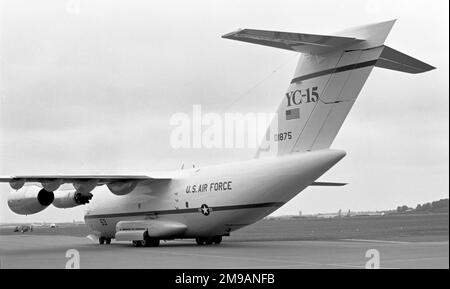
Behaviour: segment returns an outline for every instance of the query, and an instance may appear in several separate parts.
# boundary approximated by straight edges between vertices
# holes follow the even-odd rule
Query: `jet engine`
[[[53,202],[53,205],[58,208],[70,208],[86,204],[91,200],[93,195],[90,193],[82,193],[76,190],[72,190],[68,191],[65,191],[55,192],[55,198]]]
[[[137,182],[133,181],[127,181],[125,182],[115,182],[107,184],[108,189],[114,194],[120,196],[128,194],[136,188],[137,184]]]
[[[24,186],[20,189],[16,191],[12,191],[8,198],[8,205],[10,209],[14,212],[18,214],[25,215],[38,213],[48,207],[54,200],[54,193],[46,190],[40,187],[33,185],[28,186]]]

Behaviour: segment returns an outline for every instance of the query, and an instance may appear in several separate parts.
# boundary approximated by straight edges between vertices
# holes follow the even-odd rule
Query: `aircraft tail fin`
[[[373,67],[378,67],[410,73],[418,73],[432,70],[434,67],[384,45],[385,41],[395,22],[396,20],[367,25],[340,32],[335,36],[244,29],[224,35],[224,38],[295,51],[302,53],[296,69],[295,74],[272,122],[256,156],[269,155],[282,155],[297,152],[325,149],[330,147],[345,119],[357,98]]]

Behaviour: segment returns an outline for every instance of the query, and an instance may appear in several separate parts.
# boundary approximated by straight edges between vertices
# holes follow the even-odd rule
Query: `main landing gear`
[[[105,244],[105,243],[109,245],[110,243],[111,245],[111,238],[101,237],[99,239],[99,244],[101,245]]]
[[[213,237],[200,237],[196,238],[196,242],[198,246],[203,245],[220,244],[222,240],[222,236],[215,236]]]
[[[147,237],[145,237],[144,240],[136,240],[132,241],[133,246],[138,247],[155,247],[159,246],[160,242],[160,239],[153,238]]]

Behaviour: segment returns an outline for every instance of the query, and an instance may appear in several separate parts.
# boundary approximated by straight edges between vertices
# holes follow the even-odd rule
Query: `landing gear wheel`
[[[142,246],[147,247],[155,247],[159,246],[160,243],[160,239],[153,238],[147,237],[146,236],[142,242]]]
[[[216,236],[214,237],[213,238],[213,243],[216,244],[220,244],[222,240],[222,236]]]
[[[105,244],[111,244],[111,238],[106,238],[105,242],[107,243]]]
[[[106,238],[104,237],[100,237],[99,240],[99,244],[102,245],[105,243]]]
[[[160,244],[160,239],[152,239],[154,238],[150,239],[149,243],[151,247],[158,247]]]
[[[205,242],[207,246],[208,245],[212,245],[213,243],[213,238],[207,238]]]
[[[197,240],[196,241],[197,245],[199,245],[200,246],[205,244],[205,239],[200,237],[199,237],[195,239]]]
[[[137,247],[141,247],[143,245],[143,241],[135,240],[133,241],[132,242],[133,246]]]

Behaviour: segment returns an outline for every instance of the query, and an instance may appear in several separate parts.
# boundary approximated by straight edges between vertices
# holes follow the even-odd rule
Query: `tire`
[[[213,238],[207,238],[205,242],[207,246],[208,245],[212,245],[213,243]]]
[[[106,238],[105,242],[107,243],[105,244],[109,244],[107,245],[111,244],[111,238]]]
[[[158,247],[160,244],[160,239],[155,239],[153,238],[149,240],[149,245],[152,247]]]
[[[200,237],[199,237],[195,239],[197,240],[196,241],[197,245],[199,245],[200,246],[205,244],[205,239]]]
[[[222,236],[215,236],[213,239],[214,244],[220,244],[222,241]]]
[[[132,241],[133,246],[137,247],[141,247],[143,244],[143,242],[139,240],[136,240]]]
[[[160,244],[160,239],[154,238],[153,238],[146,236],[142,242],[142,246],[145,247],[158,247]]]
[[[99,240],[99,244],[102,245],[105,243],[105,239],[107,238],[103,237],[100,237]]]

